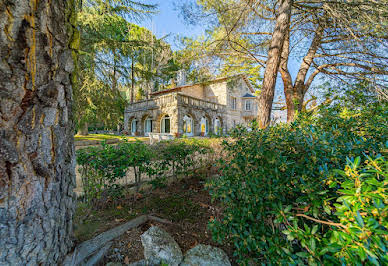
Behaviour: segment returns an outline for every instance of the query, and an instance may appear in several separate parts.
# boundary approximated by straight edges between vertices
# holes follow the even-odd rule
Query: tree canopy
[[[267,107],[261,105],[262,109],[268,109],[260,118],[269,117],[275,83],[267,83],[268,79],[276,80],[277,72],[280,71],[283,82],[289,121],[293,121],[295,112],[300,111],[306,93],[317,76],[336,79],[340,83],[352,83],[356,81],[368,81],[380,94],[386,97],[388,61],[386,56],[387,44],[387,1],[344,1],[290,0],[286,1],[238,0],[226,1],[202,0],[181,4],[183,17],[190,23],[201,23],[207,26],[209,35],[201,41],[204,47],[209,47],[205,55],[210,56],[218,55],[229,67],[234,65],[227,61],[241,58],[246,62],[266,68],[263,81],[261,98]],[[301,62],[296,78],[292,80],[288,63],[291,56]],[[290,11],[290,19],[278,20]],[[276,60],[271,61],[272,56],[276,56]],[[280,36],[277,42],[273,41]],[[287,9],[283,8],[286,3]]]

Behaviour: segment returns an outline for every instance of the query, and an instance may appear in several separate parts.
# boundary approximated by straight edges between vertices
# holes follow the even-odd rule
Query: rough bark
[[[306,77],[309,70],[311,66],[315,56],[321,40],[323,31],[323,27],[318,26],[315,32],[314,37],[308,51],[304,57],[293,85],[292,79],[287,66],[289,55],[289,30],[287,33],[286,38],[284,42],[281,59],[280,68],[279,70],[281,74],[283,82],[287,109],[287,122],[291,122],[295,120],[297,113],[301,112],[303,107],[304,97],[311,84],[312,80],[309,78],[306,82]],[[315,75],[314,73],[310,77],[314,79]]]
[[[0,2],[0,157],[0,265],[54,265],[61,261],[72,246],[72,220],[74,209],[73,188],[75,184],[72,109],[72,72],[74,65],[70,47],[74,46],[75,33],[74,28],[74,1],[28,0],[5,0]]]
[[[282,79],[287,109],[287,121],[293,120],[295,115],[294,109],[294,105],[292,100],[293,88],[292,78],[290,74],[288,69],[289,49],[290,33],[289,28],[286,33],[285,40],[283,46],[281,57],[280,67],[279,71],[281,74]]]
[[[291,8],[293,0],[281,0],[278,15],[276,19],[276,24],[275,29],[273,33],[267,59],[263,82],[262,89],[260,96],[259,101],[258,117],[261,128],[265,128],[269,125],[271,118],[272,103],[274,98],[277,73],[279,69],[283,44],[286,37],[286,34],[289,28],[291,13]]]

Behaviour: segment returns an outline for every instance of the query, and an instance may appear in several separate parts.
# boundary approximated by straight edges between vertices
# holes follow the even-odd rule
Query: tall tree
[[[291,11],[290,23],[275,40],[275,31],[279,32],[279,23],[281,8],[286,3],[282,0],[233,0],[229,1],[199,0],[196,5],[187,5],[183,7],[185,17],[190,20],[205,22],[209,30],[220,32],[221,28],[225,34],[218,34],[212,43],[220,49],[219,53],[231,53],[226,47],[230,47],[242,58],[253,59],[266,68],[260,102],[261,110],[259,119],[264,121],[263,126],[268,123],[270,107],[272,103],[275,82],[277,74],[273,71],[278,68],[279,58],[281,57],[279,72],[281,72],[285,90],[288,115],[288,120],[292,121],[297,113],[303,105],[304,96],[314,80],[318,75],[337,79],[340,82],[357,82],[365,80],[379,90],[381,95],[387,95],[387,72],[388,62],[385,52],[387,48],[387,0],[380,0],[335,1],[329,0],[294,0],[288,5]],[[302,60],[300,66],[297,77],[293,80],[288,70],[288,60],[292,57]],[[275,45],[284,41],[284,46]]]
[[[124,84],[134,83],[134,60],[137,56],[136,52],[138,48],[147,45],[138,36],[149,32],[147,30],[127,21],[142,18],[151,12],[155,6],[142,4],[134,1],[106,1],[90,0],[82,3],[78,13],[78,24],[81,34],[81,45],[79,69],[79,89],[75,91],[76,117],[80,134],[87,134],[88,123],[101,124],[108,127],[116,126],[122,119],[124,108],[126,104],[121,92]]]
[[[74,0],[64,1],[52,1],[48,0],[34,1],[22,0],[18,1],[2,1],[0,7],[0,89],[0,265],[55,265],[61,262],[64,256],[72,246],[72,221],[74,210],[73,190],[75,181],[72,111],[72,73],[73,67],[72,48],[77,48],[77,33],[74,29]]]
[[[384,51],[388,48],[388,39],[386,33],[388,29],[388,23],[384,23],[384,14],[388,11],[387,6],[388,1],[358,1],[351,3],[332,1],[325,1],[319,2],[312,0],[300,2],[296,0],[294,4],[295,12],[283,47],[280,71],[283,81],[287,110],[287,120],[291,123],[295,118],[297,113],[301,111],[304,105],[304,98],[312,83],[318,75],[336,79],[338,83],[350,83],[359,82],[373,84],[373,90],[378,91],[378,95],[387,95],[383,93],[387,90],[388,60]],[[288,67],[288,61],[295,43],[303,43],[304,49],[297,49],[293,53],[303,54],[300,66],[294,81],[291,77]]]
[[[273,99],[274,99],[276,80],[278,71],[281,59],[281,55],[283,47],[284,42],[288,33],[289,29],[291,15],[291,11],[293,0],[281,0],[279,6],[279,11],[276,18],[276,25],[272,35],[267,58],[263,81],[262,90],[260,94],[258,110],[259,123],[260,127],[264,128],[268,126],[271,120],[271,114]]]

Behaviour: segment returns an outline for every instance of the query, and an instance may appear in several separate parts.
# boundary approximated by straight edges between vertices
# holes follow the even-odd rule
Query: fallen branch
[[[97,264],[108,252],[112,245],[112,242],[109,242],[105,245],[97,252],[90,257],[85,264],[85,266],[93,266]]]
[[[63,265],[66,266],[74,266],[90,264],[97,262],[106,254],[112,244],[111,241],[120,236],[129,230],[137,227],[149,221],[153,221],[166,224],[173,224],[172,222],[152,215],[142,215],[128,222],[116,227],[109,230],[93,238],[82,243],[75,247],[74,251],[66,256]]]
[[[345,229],[347,228],[346,226],[340,223],[329,222],[316,219],[311,217],[304,214],[296,214],[296,216],[301,217],[303,217],[310,220],[323,224],[339,227],[341,227]]]
[[[150,215],[147,216],[149,220],[161,223],[168,224],[172,225],[173,223],[171,221],[157,217]]]
[[[107,231],[93,238],[82,243],[76,247],[73,253],[67,255],[62,265],[70,266],[81,265],[84,261],[86,259],[91,255],[98,251],[108,242],[118,237],[130,229],[137,227],[142,224],[148,221],[147,215],[142,215],[124,224]]]

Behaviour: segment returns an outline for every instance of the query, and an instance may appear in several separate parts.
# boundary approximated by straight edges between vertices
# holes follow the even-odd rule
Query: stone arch
[[[156,121],[156,125],[155,130],[157,127],[157,132],[164,133],[172,133],[172,123],[173,117],[171,114],[163,112],[158,117]],[[167,118],[169,118],[169,122],[162,120],[167,120]]]
[[[211,132],[212,126],[213,123],[210,115],[205,112],[204,112],[201,117],[199,121],[200,135],[206,136]]]
[[[187,136],[195,136],[200,134],[199,122],[198,117],[195,113],[190,110],[184,110],[181,114],[179,120],[180,125],[181,125],[180,130],[182,134],[185,134],[184,125],[185,124],[184,122],[185,116],[189,116],[192,120],[191,129],[192,133]]]

